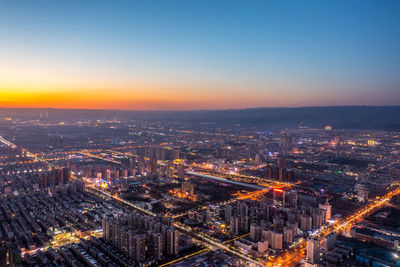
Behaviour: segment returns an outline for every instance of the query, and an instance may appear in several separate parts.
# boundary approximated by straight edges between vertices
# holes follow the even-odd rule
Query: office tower
[[[320,254],[320,241],[316,238],[310,238],[307,242],[307,259],[306,257],[307,262],[315,264],[315,263],[319,262]]]

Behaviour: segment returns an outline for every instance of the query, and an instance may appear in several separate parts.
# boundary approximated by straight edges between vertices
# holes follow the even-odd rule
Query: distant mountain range
[[[6,117],[29,119],[38,119],[42,113],[42,117],[48,115],[47,121],[73,121],[82,120],[113,119],[124,120],[129,119],[150,120],[177,121],[192,127],[205,128],[232,127],[252,127],[260,129],[270,129],[297,128],[301,126],[312,128],[322,128],[327,124],[331,125],[334,129],[359,129],[400,131],[400,106],[331,106],[329,107],[276,108],[260,108],[220,110],[180,111],[134,111],[112,110],[83,110],[61,109],[0,109],[0,120]]]

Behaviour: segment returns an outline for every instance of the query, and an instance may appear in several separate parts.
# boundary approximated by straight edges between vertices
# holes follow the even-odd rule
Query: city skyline
[[[63,108],[153,110],[224,109],[262,107],[287,107],[349,105],[400,105],[399,70],[400,54],[397,48],[400,38],[400,20],[397,16],[400,6],[395,0],[382,3],[367,1],[304,2],[300,5],[294,1],[282,2],[239,1],[235,2],[196,2],[174,1],[118,2],[111,5],[105,1],[98,1],[95,5],[81,2],[24,2],[0,4],[0,22],[7,27],[0,28],[4,40],[0,44],[0,108]]]

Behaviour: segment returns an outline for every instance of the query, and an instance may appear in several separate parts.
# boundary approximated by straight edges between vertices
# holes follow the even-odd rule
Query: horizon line
[[[269,107],[263,106],[257,107],[235,108],[198,109],[159,109],[161,110],[155,109],[114,109],[80,108],[67,108],[45,107],[0,107],[1,110],[60,110],[83,111],[114,111],[137,112],[177,112],[200,111],[225,111],[240,110],[263,109],[291,109],[314,108],[334,108],[357,107],[378,107],[376,108],[383,107],[400,107],[400,103],[396,105],[333,105],[323,106],[319,105],[311,106],[301,106],[295,107],[287,106]]]

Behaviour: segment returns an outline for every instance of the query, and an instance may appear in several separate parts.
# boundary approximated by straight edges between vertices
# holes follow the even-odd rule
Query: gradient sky
[[[26,1],[0,1],[0,107],[34,107],[132,109],[200,109],[293,106],[358,105],[400,105],[400,1],[337,0],[293,1],[280,0],[272,1],[197,1],[193,0],[171,1],[118,1],[26,0]]]

